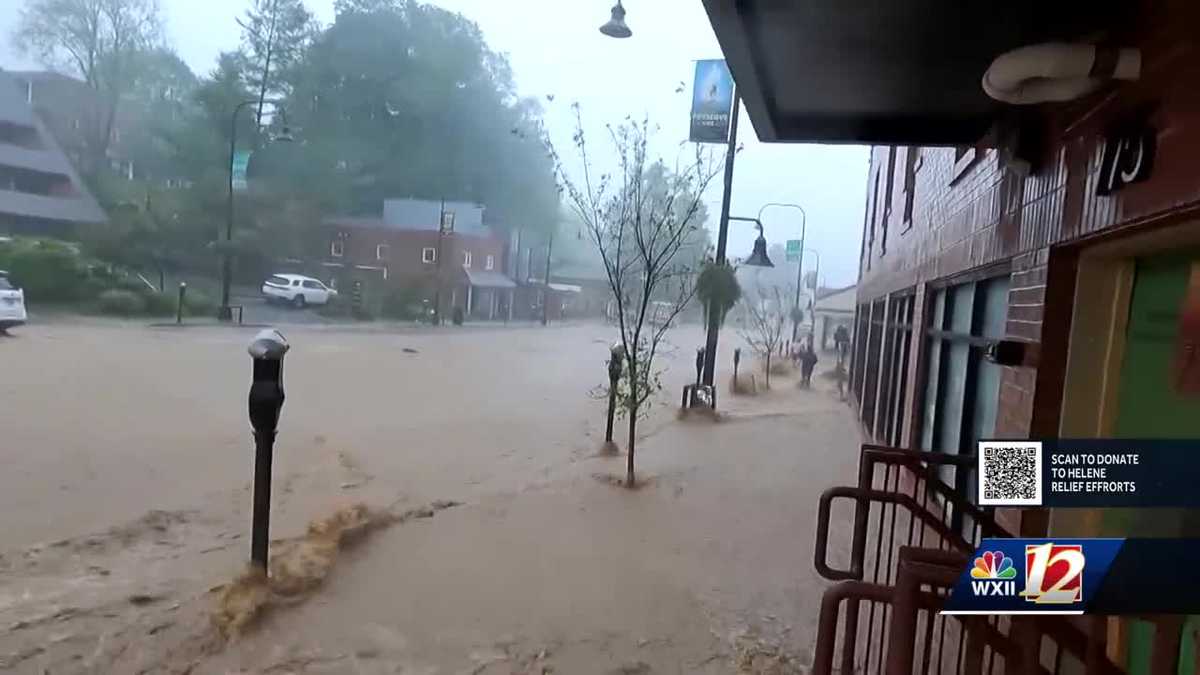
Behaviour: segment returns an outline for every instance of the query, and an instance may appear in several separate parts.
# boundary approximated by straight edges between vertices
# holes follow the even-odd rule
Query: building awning
[[[960,145],[974,143],[986,132],[1003,108],[981,89],[981,76],[996,57],[1014,48],[1047,41],[1100,40],[1112,29],[1122,25],[1122,13],[1139,4],[1110,0],[1094,0],[1086,4],[1019,0],[1003,2],[974,2],[959,0],[896,0],[868,3],[827,0],[780,2],[776,0],[702,0],[758,137],[764,142],[816,142],[912,145]]]
[[[483,288],[496,288],[507,289],[516,287],[516,283],[508,277],[499,272],[476,270],[469,268],[464,268],[468,281],[471,286]]]
[[[561,292],[578,293],[582,293],[582,287],[577,285],[551,282],[549,285],[551,290]]]

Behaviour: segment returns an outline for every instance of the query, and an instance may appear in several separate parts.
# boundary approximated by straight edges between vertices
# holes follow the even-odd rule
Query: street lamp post
[[[794,304],[794,310],[799,311],[800,305],[802,282],[802,269],[804,246],[806,235],[806,212],[800,205],[791,203],[779,203],[772,202],[763,205],[760,209],[757,217],[761,219],[763,212],[769,207],[773,207],[794,208],[800,211],[802,215],[800,245],[800,253],[798,263],[796,289]],[[792,342],[794,343],[797,339],[798,329],[798,320],[793,320]]]
[[[236,152],[237,128],[238,116],[242,110],[251,105],[256,105],[260,102],[256,99],[240,102],[231,114],[230,133],[230,144],[228,162],[228,183],[227,216],[225,237],[226,245],[222,263],[222,277],[221,302],[218,312],[218,319],[222,321],[232,321],[232,311],[230,307],[230,296],[232,269],[232,236],[234,221],[234,164]],[[291,135],[286,123],[286,113],[278,101],[263,101],[275,105],[283,118],[284,127],[277,140],[284,141],[292,140]]]
[[[764,234],[764,228],[760,220],[756,218],[729,216],[727,220],[736,221],[751,222],[755,224],[759,232],[751,254],[742,264],[749,266],[766,267],[775,267],[767,253],[767,245]]]

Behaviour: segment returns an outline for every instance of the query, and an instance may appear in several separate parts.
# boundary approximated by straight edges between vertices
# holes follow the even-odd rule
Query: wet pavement
[[[286,393],[274,473],[272,549],[283,552],[311,521],[356,503],[421,516],[397,520],[341,551],[326,577],[299,601],[273,603],[238,641],[216,640],[209,618],[221,587],[240,574],[247,554],[252,453],[245,410],[250,364],[244,348],[253,330],[202,327],[179,330],[97,322],[30,326],[0,345],[0,405],[6,420],[0,462],[0,664],[21,672],[393,672],[420,673],[800,672],[778,664],[807,662],[821,585],[810,565],[817,496],[825,487],[853,479],[858,437],[853,417],[819,377],[817,391],[798,390],[793,378],[772,376],[773,391],[756,397],[721,396],[723,420],[676,416],[679,387],[695,376],[691,361],[702,336],[696,326],[677,329],[659,404],[642,424],[637,464],[644,486],[632,491],[612,485],[626,458],[601,455],[604,402],[589,394],[601,382],[613,328],[597,325],[388,331],[386,327],[289,326],[284,330],[294,346],[285,363]],[[462,504],[424,517],[425,505],[449,501]],[[746,658],[752,652],[782,651],[782,658]],[[726,330],[723,363],[738,339]]]

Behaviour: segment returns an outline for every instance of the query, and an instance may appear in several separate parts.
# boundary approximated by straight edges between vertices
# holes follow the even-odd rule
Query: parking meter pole
[[[251,343],[248,350],[253,359],[252,382],[248,399],[249,418],[254,432],[255,446],[255,464],[251,544],[251,563],[266,573],[268,561],[271,473],[274,440],[276,436],[279,416],[284,400],[282,381],[283,356],[291,346],[277,330],[269,329],[260,332]]]
[[[181,324],[187,285],[186,282],[180,282],[178,290],[177,310],[176,323]]]
[[[608,402],[606,432],[605,440],[606,445],[613,442],[613,434],[617,391],[622,371],[624,354],[622,345],[614,345],[611,351],[611,355],[608,366],[610,384]]]
[[[275,432],[255,432],[254,436],[256,449],[253,500],[251,555],[252,564],[265,572],[267,568],[269,539],[270,502],[271,478]]]

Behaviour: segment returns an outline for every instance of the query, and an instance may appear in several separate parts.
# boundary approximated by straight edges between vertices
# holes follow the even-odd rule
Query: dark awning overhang
[[[1111,0],[1078,1],[1012,0],[1004,2],[964,0],[702,0],[759,138],[767,142],[804,142],[915,145],[956,145],[974,143],[988,130],[1002,106],[986,96],[980,85],[982,75],[995,57],[1016,47],[1048,41],[1098,40],[1122,20],[1120,14],[1134,4]]]

